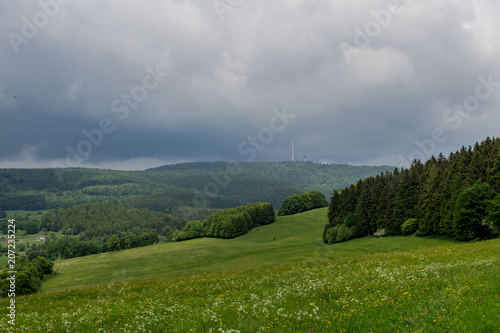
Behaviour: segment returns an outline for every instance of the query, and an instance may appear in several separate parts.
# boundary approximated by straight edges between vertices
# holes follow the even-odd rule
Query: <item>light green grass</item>
[[[432,238],[400,237],[374,238],[366,238],[354,240],[344,243],[326,246],[321,239],[323,228],[327,221],[327,208],[285,217],[279,217],[275,223],[257,228],[245,235],[230,240],[205,238],[176,243],[164,243],[151,246],[95,255],[56,262],[55,269],[59,269],[60,275],[45,282],[41,292],[51,292],[113,283],[132,282],[193,275],[234,271],[276,266],[284,264],[361,255],[389,251],[430,247],[451,243],[451,240]]]
[[[252,270],[104,286],[21,297],[16,299],[17,320],[15,332],[266,332],[500,332],[500,240],[475,243],[443,246],[409,251],[401,251],[286,265]],[[0,316],[6,317],[7,300],[0,300]],[[10,327],[5,319],[0,324],[0,330]]]

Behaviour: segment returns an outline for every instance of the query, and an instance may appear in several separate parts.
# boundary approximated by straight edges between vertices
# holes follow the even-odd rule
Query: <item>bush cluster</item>
[[[324,196],[321,192],[315,191],[299,194],[294,194],[285,198],[283,201],[278,213],[279,216],[291,215],[314,209],[329,206]]]
[[[275,221],[275,213],[272,204],[268,203],[253,203],[246,206],[241,206],[229,209],[219,211],[212,215],[205,221],[204,228],[204,235],[208,237],[233,238],[246,233],[249,230],[257,226],[272,223]]]
[[[51,260],[41,256],[31,258],[24,256],[16,257],[16,269],[17,273],[15,275],[15,291],[10,289],[11,282],[7,278],[12,276],[6,269],[0,273],[0,289],[1,297],[8,297],[10,294],[15,293],[15,295],[25,295],[35,293],[40,287],[43,280],[44,280],[53,273],[53,263]]]
[[[202,237],[233,238],[244,234],[256,226],[272,223],[275,221],[275,213],[272,204],[260,202],[228,209],[220,210],[211,215],[203,223],[194,220],[189,222],[182,230],[173,232],[168,236],[171,241],[179,241]]]
[[[401,233],[406,236],[409,235],[415,234],[418,230],[418,223],[417,219],[413,218],[406,220],[401,226]]]

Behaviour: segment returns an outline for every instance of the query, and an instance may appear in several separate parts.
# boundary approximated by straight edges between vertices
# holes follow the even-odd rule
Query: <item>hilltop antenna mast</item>
[[[294,162],[294,143],[292,140],[292,162]]]

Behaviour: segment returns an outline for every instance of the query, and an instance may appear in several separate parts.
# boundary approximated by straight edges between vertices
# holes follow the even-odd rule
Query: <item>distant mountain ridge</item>
[[[220,172],[225,170],[229,167],[238,169],[240,173],[243,173],[267,177],[294,184],[305,186],[311,189],[319,190],[329,197],[335,189],[340,189],[356,183],[361,179],[377,175],[381,173],[389,172],[394,170],[395,166],[355,166],[344,164],[319,164],[311,162],[289,162],[189,162],[172,165],[168,165],[146,170],[155,172],[160,171],[180,171],[187,172],[191,171],[208,172]]]
[[[68,208],[83,204],[102,202],[127,205],[167,213],[171,213],[180,207],[190,207],[216,209],[234,207],[255,202],[270,202],[277,210],[286,196],[314,190],[320,191],[329,199],[333,191],[350,185],[364,178],[392,170],[392,167],[353,166],[337,164],[315,164],[311,162],[241,162],[198,162],[169,165],[143,171],[123,171],[79,168],[57,169],[0,169],[0,210],[41,210],[59,208]]]

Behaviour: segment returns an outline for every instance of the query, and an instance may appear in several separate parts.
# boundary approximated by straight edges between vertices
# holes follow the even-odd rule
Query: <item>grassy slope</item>
[[[359,255],[396,250],[421,248],[447,244],[453,241],[431,238],[401,237],[391,237],[378,239],[372,238],[357,239],[346,243],[325,246],[321,239],[323,227],[326,222],[327,208],[287,217],[279,217],[274,224],[263,226],[243,236],[229,240],[205,238],[176,243],[159,244],[152,246],[61,261],[56,263],[55,268],[59,268],[61,275],[46,282],[42,288],[42,292],[48,292],[113,283],[132,282],[209,273],[214,273],[259,268],[297,262]]]
[[[500,332],[500,239],[491,241],[444,246],[408,251],[400,251],[287,265],[253,270],[103,286],[16,298],[17,319],[15,332],[231,332],[408,332]],[[8,299],[0,301],[0,316],[6,319]],[[12,329],[5,319],[0,322],[0,330]]]

